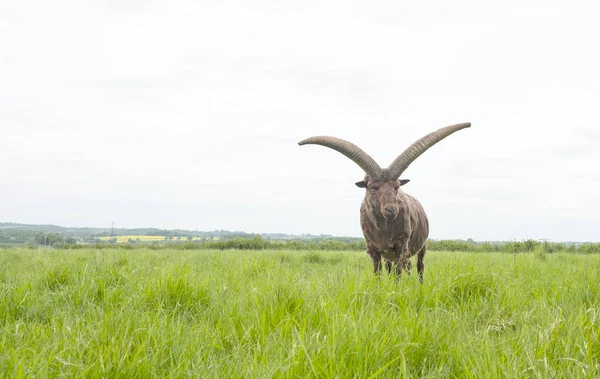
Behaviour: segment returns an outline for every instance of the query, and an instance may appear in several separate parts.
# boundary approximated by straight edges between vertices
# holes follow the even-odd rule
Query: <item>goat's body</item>
[[[403,268],[409,270],[411,266],[409,258],[418,254],[417,266],[421,281],[423,277],[423,260],[426,250],[426,245],[429,229],[428,219],[422,206],[418,200],[407,194],[400,192],[395,197],[401,210],[395,220],[389,221],[384,218],[379,208],[370,204],[369,197],[365,197],[361,206],[361,227],[367,243],[367,252],[373,260],[375,273],[381,271],[381,258],[385,258],[387,270],[391,270],[392,264],[396,265],[397,274],[400,274]]]
[[[426,135],[413,143],[386,168],[382,169],[374,159],[357,146],[347,141],[332,136],[316,136],[300,141],[298,145],[313,144],[325,146],[335,150],[349,158],[361,167],[366,173],[364,180],[354,183],[360,188],[366,188],[366,193],[361,208],[361,225],[367,244],[367,252],[372,258],[376,275],[380,272],[382,267],[382,256],[385,260],[388,273],[395,266],[399,278],[404,268],[410,273],[410,257],[417,254],[417,266],[420,281],[423,282],[424,260],[429,229],[428,220],[422,205],[413,197],[404,193],[400,188],[410,180],[399,178],[410,164],[428,149],[451,134],[459,130],[470,127],[470,122],[445,127]]]

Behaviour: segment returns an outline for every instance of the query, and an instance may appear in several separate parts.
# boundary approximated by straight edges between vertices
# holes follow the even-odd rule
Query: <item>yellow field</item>
[[[115,236],[116,240],[117,238],[117,243],[122,243],[126,242],[130,239],[134,240],[139,240],[143,242],[160,241],[164,241],[166,237],[162,236],[155,236],[135,235],[127,235],[123,236]],[[103,237],[98,238],[104,241],[106,241],[112,239],[114,237]]]
[[[166,237],[162,236],[158,236],[138,235],[124,235],[126,236],[104,237],[99,237],[100,240],[105,241],[115,238],[117,239],[117,243],[126,243],[130,238],[134,241],[146,242],[159,241],[164,241]],[[187,237],[182,237],[180,241],[187,241]],[[177,241],[177,237],[173,237],[171,241]],[[200,237],[194,237],[193,240],[200,240]]]

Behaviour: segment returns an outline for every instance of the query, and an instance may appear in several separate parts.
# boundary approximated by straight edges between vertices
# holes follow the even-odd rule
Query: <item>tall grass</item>
[[[596,377],[600,375],[600,257],[537,252],[513,256],[505,254],[427,253],[425,284],[419,285],[417,275],[405,276],[397,284],[390,275],[374,279],[371,263],[364,253],[300,251],[90,250],[13,250],[0,250],[0,373],[5,377],[241,377],[494,377]]]

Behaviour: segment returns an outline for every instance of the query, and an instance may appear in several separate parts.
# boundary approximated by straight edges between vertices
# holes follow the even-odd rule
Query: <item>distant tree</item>
[[[60,235],[56,233],[44,232],[37,232],[33,239],[33,242],[39,245],[50,246],[58,244],[63,243],[65,242],[63,237]]]

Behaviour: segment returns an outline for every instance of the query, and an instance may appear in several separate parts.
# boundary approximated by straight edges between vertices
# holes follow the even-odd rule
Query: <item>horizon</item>
[[[177,230],[194,233],[201,233],[224,232],[234,234],[238,233],[242,234],[257,235],[277,235],[279,234],[292,237],[299,236],[327,236],[335,238],[349,238],[364,239],[363,235],[358,236],[338,235],[323,233],[318,234],[310,233],[289,233],[273,231],[251,232],[240,230],[216,229],[208,229],[204,230],[194,229],[173,229],[148,226],[126,227],[118,227],[115,222],[114,230],[124,230],[122,231],[141,229],[150,229],[168,232]],[[534,239],[518,239],[496,240],[480,240],[469,237],[463,238],[434,238],[430,236],[428,239],[440,241],[445,240],[466,241],[471,240],[477,243],[490,243],[501,242],[499,243],[532,240],[541,242],[560,243],[600,243],[600,241],[586,240],[588,241],[576,240],[555,240],[546,238]],[[0,225],[5,224],[11,224],[34,227],[39,226],[51,226],[69,229],[105,229],[110,230],[111,226],[104,227],[100,226],[68,226],[57,224],[51,224],[21,223],[9,221],[0,221]]]

